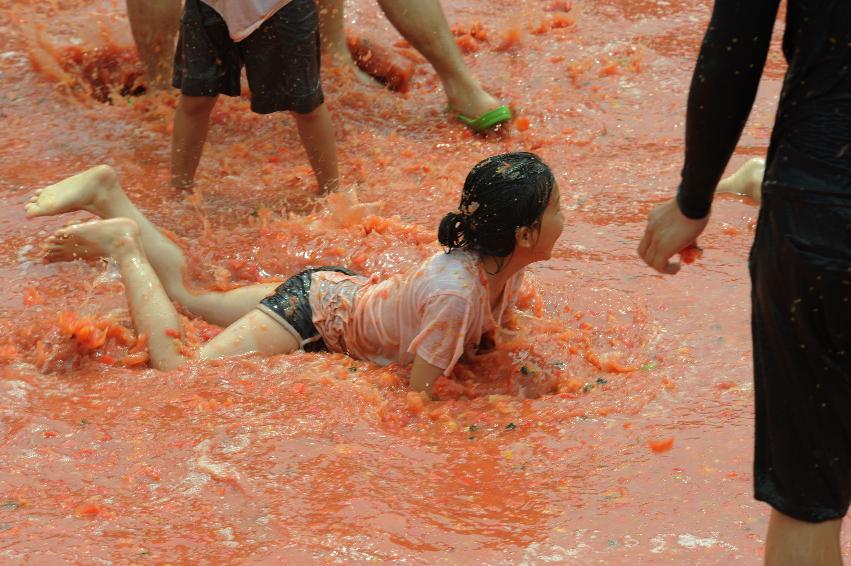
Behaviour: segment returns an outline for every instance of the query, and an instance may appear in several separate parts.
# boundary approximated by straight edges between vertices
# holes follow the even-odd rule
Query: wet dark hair
[[[487,158],[474,166],[466,178],[458,211],[448,213],[441,221],[438,232],[438,241],[449,251],[459,248],[478,252],[482,256],[506,257],[514,251],[516,240],[515,236],[517,228],[533,226],[541,217],[548,205],[556,181],[551,170],[537,155],[527,152],[512,152]]]

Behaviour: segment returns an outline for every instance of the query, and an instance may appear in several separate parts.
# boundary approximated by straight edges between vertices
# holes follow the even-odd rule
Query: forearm
[[[409,389],[413,391],[424,392],[430,396],[435,382],[443,374],[443,369],[428,363],[421,357],[418,354],[415,358],[412,368],[409,383]]]
[[[686,145],[685,160],[677,200],[680,210],[689,218],[702,218],[709,213],[714,191],[738,141],[754,101],[767,55],[779,0],[717,0],[713,9],[713,15],[703,41],[689,91],[686,124]]]

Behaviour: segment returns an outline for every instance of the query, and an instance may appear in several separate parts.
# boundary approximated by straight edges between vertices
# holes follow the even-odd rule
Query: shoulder
[[[477,258],[469,252],[454,249],[451,253],[439,252],[424,262],[420,268],[419,276],[422,280],[423,290],[427,295],[448,294],[455,294],[463,296],[478,295],[483,287],[479,273]]]

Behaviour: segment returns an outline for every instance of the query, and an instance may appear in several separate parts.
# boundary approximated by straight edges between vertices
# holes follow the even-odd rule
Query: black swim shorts
[[[784,514],[803,521],[818,522],[841,518],[847,513],[851,499],[851,190],[844,194],[829,194],[766,182],[750,263],[752,290],[756,417],[754,475],[755,496]]]
[[[310,268],[306,269],[289,279],[276,288],[274,293],[260,301],[259,308],[280,322],[291,331],[296,332],[301,338],[301,346],[306,351],[317,351],[324,350],[325,346],[313,322],[313,314],[309,299],[312,274],[319,271],[332,271],[350,275],[356,275],[349,270],[342,267],[330,266],[332,267]]]
[[[245,65],[251,96],[251,110],[263,115],[279,111],[292,111],[302,114],[310,113],[323,103],[324,98],[320,83],[320,66],[317,7],[315,0],[293,0],[269,18],[253,33],[238,43],[231,39],[224,19],[212,8],[199,0],[186,0],[174,61],[173,86],[188,96],[215,96],[219,94],[239,97],[241,68]]]

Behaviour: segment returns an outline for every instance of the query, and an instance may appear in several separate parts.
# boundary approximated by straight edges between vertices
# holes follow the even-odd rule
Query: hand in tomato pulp
[[[680,270],[680,264],[669,260],[673,255],[692,247],[696,247],[696,241],[707,225],[709,216],[697,220],[689,218],[682,214],[674,198],[662,204],[657,206],[650,212],[644,235],[638,248],[638,253],[647,264],[661,273],[674,274]]]

